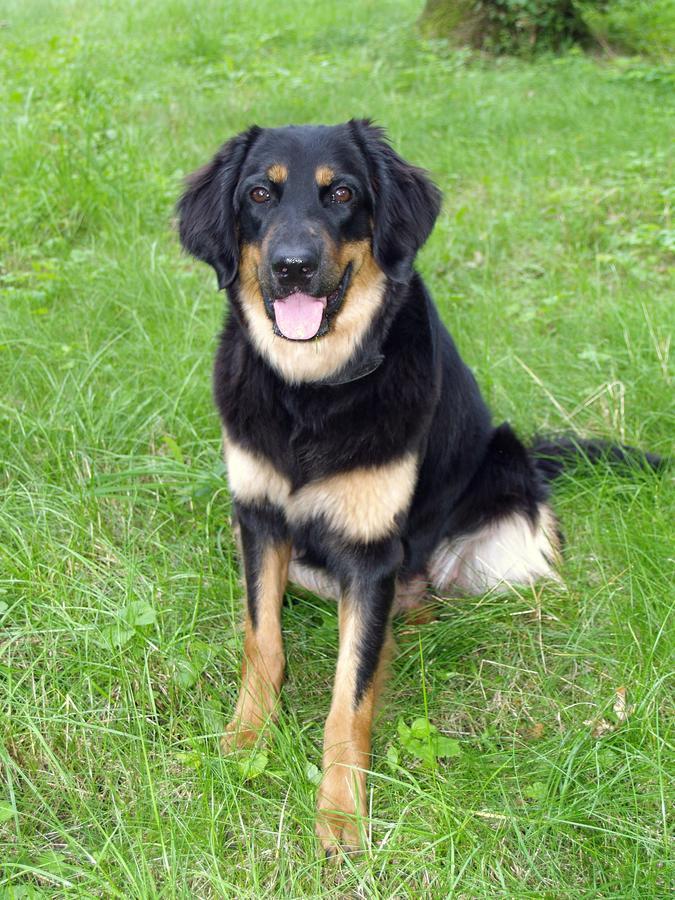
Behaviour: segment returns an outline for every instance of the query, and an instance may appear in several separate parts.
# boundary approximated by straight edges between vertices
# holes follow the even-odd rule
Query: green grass
[[[673,323],[672,92],[662,69],[572,56],[527,64],[481,62],[416,37],[417,2],[100,2],[4,2],[0,12],[0,542],[0,897],[661,897],[672,883],[667,816],[672,806],[672,548],[673,503],[667,477],[581,472],[561,483],[554,500],[568,538],[562,588],[448,601],[436,622],[414,629],[398,626],[399,653],[374,742],[370,846],[366,854],[337,870],[323,867],[312,836],[315,781],[336,653],[336,613],[330,605],[291,598],[284,619],[289,675],[279,724],[250,758],[221,758],[216,737],[233,708],[238,678],[241,593],[228,523],[228,497],[219,454],[219,427],[210,394],[210,367],[223,307],[212,273],[181,254],[171,220],[182,176],[207,159],[221,141],[249,123],[328,122],[369,114],[386,126],[402,154],[430,169],[446,193],[444,212],[419,262],[445,318],[499,418],[509,418],[521,432],[573,429],[668,452],[673,427],[668,334]],[[426,715],[435,727],[459,741],[459,754],[428,769],[410,753],[396,726]],[[613,709],[624,686],[629,714],[625,720]]]

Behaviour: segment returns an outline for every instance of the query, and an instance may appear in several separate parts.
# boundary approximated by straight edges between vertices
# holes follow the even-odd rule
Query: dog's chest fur
[[[236,314],[230,316],[221,338],[214,371],[214,390],[221,417],[231,440],[272,461],[296,489],[307,481],[352,468],[376,466],[387,463],[410,451],[418,449],[428,428],[436,403],[440,376],[433,344],[432,327],[424,301],[413,303],[406,297],[384,339],[376,347],[385,358],[377,370],[351,383],[335,385],[293,384],[282,378],[255,350]]]
[[[260,357],[235,314],[231,316],[222,335],[214,373],[215,394],[223,423],[224,445],[230,488],[236,503],[281,514],[299,560],[312,568],[291,574],[291,579],[327,596],[336,596],[335,574],[346,558],[399,534],[404,554],[400,575],[404,588],[419,577],[447,590],[451,584],[466,590],[483,591],[509,581],[524,583],[551,571],[549,560],[555,556],[555,543],[539,490],[535,483],[522,494],[521,478],[531,478],[525,450],[514,437],[494,432],[474,381],[437,319],[420,281],[413,279],[381,347],[385,360],[377,370],[351,384],[328,386],[288,383]],[[458,501],[480,467],[487,494],[475,497],[468,511]],[[503,457],[510,460],[512,486],[505,484],[500,462]],[[482,528],[491,515],[500,517],[501,525]]]
[[[239,503],[270,504],[283,511],[292,532],[314,521],[321,526],[313,534],[326,532],[342,539],[359,542],[377,540],[391,534],[407,512],[415,488],[420,457],[433,405],[433,354],[416,355],[418,372],[411,372],[406,355],[391,351],[378,371],[353,384],[334,386],[289,385],[263,363],[234,322],[229,323],[223,335],[215,369],[215,391],[223,422],[224,449],[231,491]],[[399,367],[408,365],[408,378],[400,379]],[[401,336],[390,334],[389,349]]]

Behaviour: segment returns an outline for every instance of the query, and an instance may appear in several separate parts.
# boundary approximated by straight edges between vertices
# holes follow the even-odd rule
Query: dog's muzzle
[[[265,304],[275,326],[275,331],[288,340],[305,341],[327,333],[331,319],[337,312],[342,303],[349,279],[351,266],[348,266],[337,288],[326,296],[318,297],[299,291],[293,292],[282,298],[267,300]]]

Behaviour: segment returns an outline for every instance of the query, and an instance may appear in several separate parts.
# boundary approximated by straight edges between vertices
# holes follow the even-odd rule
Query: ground
[[[241,592],[233,551],[217,420],[210,394],[210,367],[224,306],[211,271],[180,254],[172,210],[183,175],[205,161],[224,139],[250,123],[333,122],[368,114],[386,127],[402,155],[430,169],[445,194],[444,212],[418,263],[495,413],[522,433],[572,430],[667,452],[673,429],[668,334],[673,318],[671,187],[672,84],[663,65],[571,55],[528,63],[480,60],[419,38],[414,27],[422,2],[319,3],[57,2],[16,0],[2,3],[0,45],[0,649],[0,897],[660,897],[670,884],[667,813],[674,797],[668,770],[668,665],[672,660],[672,496],[667,477],[580,470],[560,484],[553,501],[568,539],[561,584],[505,597],[449,598],[432,624],[397,628],[399,652],[375,736],[368,852],[338,869],[324,867],[315,847],[313,813],[322,735],[337,647],[335,607],[290,596],[284,622],[289,664],[282,714],[266,745],[238,758],[222,758],[217,737],[236,700]]]

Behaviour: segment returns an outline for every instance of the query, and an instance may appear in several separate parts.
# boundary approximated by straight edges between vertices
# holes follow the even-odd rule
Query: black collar
[[[317,382],[312,382],[313,385],[320,386],[339,386],[354,382],[370,375],[380,367],[385,358],[383,354],[375,354],[357,361],[343,368],[333,377],[327,377]]]

